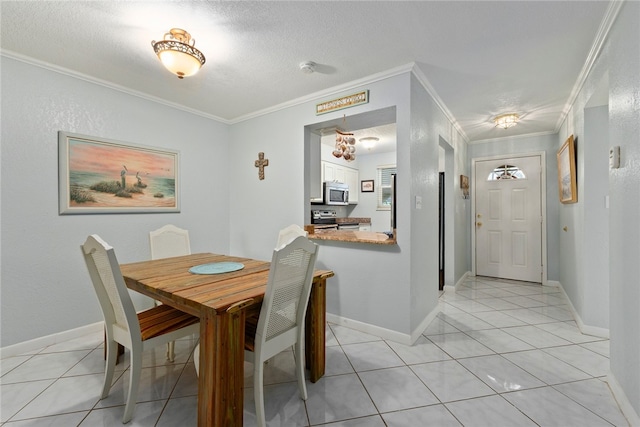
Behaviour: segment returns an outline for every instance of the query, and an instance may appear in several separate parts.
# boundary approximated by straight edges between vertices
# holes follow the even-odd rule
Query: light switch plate
[[[616,169],[620,167],[620,146],[615,146],[610,148],[609,153],[609,165],[610,169]]]
[[[420,196],[416,196],[415,199],[415,208],[417,209],[421,209],[422,207],[422,197]]]

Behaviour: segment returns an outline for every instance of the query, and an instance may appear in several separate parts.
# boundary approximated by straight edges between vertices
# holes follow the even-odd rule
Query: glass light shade
[[[379,138],[375,137],[363,137],[365,138],[361,138],[360,141],[366,149],[370,149],[374,147]]]
[[[511,114],[506,114],[499,116],[494,119],[494,121],[497,127],[500,127],[504,129],[507,129],[517,124],[519,117],[518,115],[514,113],[509,113]]]
[[[174,28],[164,35],[164,39],[158,42],[152,41],[152,47],[165,67],[171,72],[176,75],[181,79],[186,76],[191,76],[195,74],[206,61],[205,57],[199,50],[194,47],[195,42],[187,31],[178,28]]]
[[[171,72],[181,78],[191,76],[197,73],[201,67],[199,59],[187,53],[171,50],[166,50],[159,53],[158,56],[165,67]]]

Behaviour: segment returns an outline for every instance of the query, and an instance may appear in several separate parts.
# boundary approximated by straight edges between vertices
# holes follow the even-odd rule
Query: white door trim
[[[521,157],[526,157],[539,156],[541,167],[541,201],[542,223],[541,229],[542,259],[542,285],[548,286],[547,271],[547,236],[546,185],[546,154],[543,150],[538,152],[508,154],[493,156],[472,158],[471,171],[471,177],[475,177],[476,169],[476,162],[491,160],[509,159]],[[470,224],[471,236],[471,249],[472,275],[476,276],[476,243],[475,222],[476,214],[475,210],[476,182],[475,178],[471,178],[471,196],[474,201],[471,205],[471,220]]]

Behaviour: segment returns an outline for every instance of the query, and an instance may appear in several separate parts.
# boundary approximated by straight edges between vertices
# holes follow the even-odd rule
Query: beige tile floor
[[[315,384],[308,383],[309,399],[305,402],[299,398],[293,370],[293,353],[283,352],[267,365],[265,376],[266,411],[269,426],[339,426],[343,427],[412,426],[628,426],[605,381],[608,368],[609,340],[580,334],[559,289],[538,285],[479,277],[468,279],[456,293],[445,293],[440,298],[440,313],[413,346],[406,346],[331,323],[327,329],[327,364],[325,377]],[[43,426],[121,426],[128,375],[128,361],[119,365],[111,395],[103,401],[99,399],[104,368],[102,334],[94,334],[1,360],[0,395],[0,425],[8,427]],[[176,342],[176,361],[166,362],[163,348],[145,353],[143,373],[134,418],[128,426],[196,426],[197,380],[191,354],[196,343],[192,338]],[[255,426],[251,370],[246,368],[244,425]]]

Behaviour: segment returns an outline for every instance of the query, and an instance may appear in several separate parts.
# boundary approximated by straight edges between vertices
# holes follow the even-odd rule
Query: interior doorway
[[[455,248],[456,224],[463,225],[457,221],[463,218],[458,215],[455,205],[457,203],[454,199],[456,192],[455,188],[456,184],[455,175],[455,152],[452,146],[441,136],[439,138],[439,178],[440,180],[439,205],[442,206],[440,215],[439,226],[439,270],[438,287],[440,291],[449,287],[453,287],[455,283],[456,264],[455,263],[456,257]]]
[[[439,172],[439,289],[441,292],[444,288],[445,282],[445,172]]]

